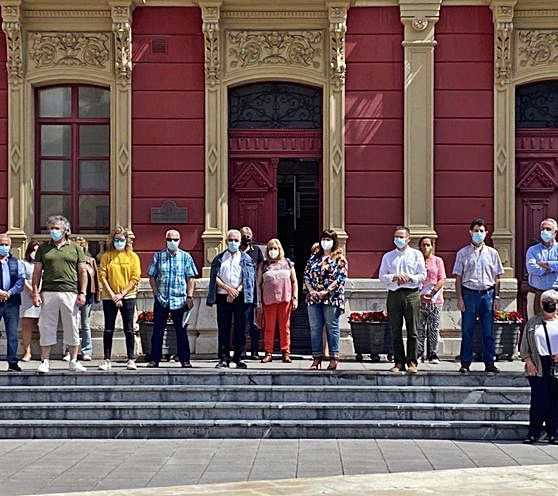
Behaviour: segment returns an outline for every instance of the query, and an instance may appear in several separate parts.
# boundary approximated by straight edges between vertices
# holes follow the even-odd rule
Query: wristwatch
[[[79,295],[85,295],[87,294],[83,291],[81,291],[80,290]]]

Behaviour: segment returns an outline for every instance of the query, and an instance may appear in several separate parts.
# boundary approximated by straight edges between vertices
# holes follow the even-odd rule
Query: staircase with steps
[[[526,435],[530,394],[527,381],[518,372],[503,372],[495,376],[476,372],[464,377],[452,372],[422,372],[415,376],[372,371],[345,371],[329,372],[262,370],[234,371],[164,369],[136,371],[91,372],[81,375],[55,371],[43,377],[31,373],[0,375],[0,438],[262,438],[381,438],[480,439],[489,440],[520,439]]]

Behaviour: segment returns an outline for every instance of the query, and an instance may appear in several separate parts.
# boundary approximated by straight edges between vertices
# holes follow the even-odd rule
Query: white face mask
[[[324,239],[322,240],[321,241],[321,247],[322,247],[324,251],[329,251],[332,249],[334,242],[333,244],[333,240],[328,239]]]
[[[268,252],[269,258],[274,260],[278,258],[279,254],[279,250],[277,249],[270,249]]]

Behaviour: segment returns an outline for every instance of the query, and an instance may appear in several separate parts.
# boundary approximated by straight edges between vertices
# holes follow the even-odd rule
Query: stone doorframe
[[[25,0],[0,0],[4,32],[7,44],[8,106],[8,232],[21,257],[27,239],[34,234],[35,226],[35,124],[34,89],[42,86],[62,84],[93,84],[109,88],[111,93],[110,208],[112,225],[120,224],[131,228],[131,77],[132,0],[83,0],[66,9],[54,2],[33,3],[29,6]],[[87,236],[95,240],[105,239],[107,234]]]
[[[492,236],[494,243],[500,254],[506,271],[505,277],[514,277],[515,257],[525,255],[515,253],[514,231],[515,227],[515,133],[515,90],[517,86],[531,82],[558,78],[558,8],[541,8],[541,3],[528,0],[492,0],[490,5],[493,13],[494,29],[494,53],[495,63],[494,86],[494,232]]]
[[[222,0],[199,0],[202,12],[205,47],[205,73],[206,77],[205,108],[206,133],[205,138],[205,229],[202,236],[204,244],[204,277],[208,275],[209,262],[223,249],[223,241],[228,225],[228,88],[236,85],[275,80],[311,85],[323,88],[323,226],[336,231],[343,247],[347,239],[345,228],[345,158],[344,147],[345,39],[347,12],[350,1],[325,0],[323,10],[292,11],[287,8],[278,11],[236,10],[222,10]]]

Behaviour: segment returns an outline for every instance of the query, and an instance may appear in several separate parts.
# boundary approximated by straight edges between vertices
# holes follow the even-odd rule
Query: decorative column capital
[[[327,2],[330,38],[329,43],[330,73],[330,80],[335,90],[340,91],[344,88],[346,71],[345,50],[345,36],[347,28],[347,14],[349,5],[345,2]]]
[[[132,9],[129,1],[127,2],[110,2],[112,22],[112,30],[114,35],[115,45],[115,71],[117,81],[122,85],[126,85],[131,84],[132,62]]]
[[[7,58],[6,65],[9,83],[14,86],[18,86],[23,79],[23,43],[20,1],[16,2],[2,3],[2,28],[6,36],[7,46]]]
[[[512,43],[513,23],[514,7],[518,0],[492,0],[490,7],[492,11],[495,30],[494,38],[495,74],[494,76],[497,89],[502,90],[506,84],[511,83],[512,73]]]
[[[202,29],[204,35],[205,55],[205,68],[206,82],[209,87],[213,89],[218,85],[221,77],[220,29],[220,8],[223,0],[209,0],[205,1],[200,1],[199,4],[202,11],[202,18],[203,22]]]
[[[405,40],[402,45],[406,46],[411,45],[434,46],[434,27],[439,18],[441,0],[427,0],[422,2],[415,0],[399,0],[400,12],[400,18],[405,27]]]

